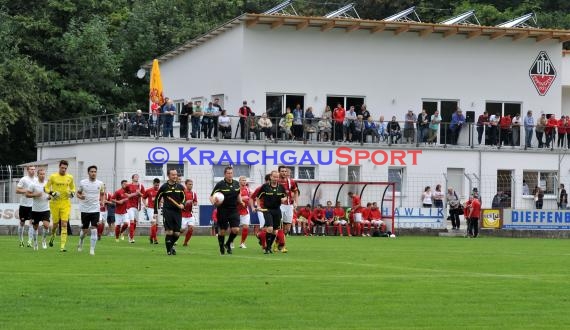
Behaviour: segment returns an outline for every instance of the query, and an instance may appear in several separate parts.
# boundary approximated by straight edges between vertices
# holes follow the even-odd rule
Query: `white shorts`
[[[107,211],[103,211],[105,212],[100,212],[100,222],[106,223],[108,216],[108,215]]]
[[[371,221],[372,225],[377,226],[379,226],[385,223],[383,221],[378,219],[379,220],[373,220]]]
[[[250,224],[250,215],[249,213],[246,215],[240,215],[240,225],[245,225],[249,226]]]
[[[187,227],[192,226],[193,227],[198,225],[195,217],[193,216],[191,217],[183,217],[182,219],[182,223],[181,228],[184,229],[189,228]]]
[[[259,224],[260,228],[263,228],[265,224],[265,220],[264,217],[263,212],[259,211],[257,211],[258,221],[259,219]]]
[[[280,207],[282,214],[282,222],[285,224],[291,224],[293,219],[293,205],[281,205]]]
[[[357,224],[358,223],[362,222],[362,213],[355,213],[353,214],[354,216],[354,220]]]
[[[335,220],[337,221],[337,224],[346,225],[347,223],[347,221],[343,219],[339,220]]]
[[[136,208],[129,208],[127,211],[127,212],[129,219],[127,220],[138,220],[138,218],[139,210]]]
[[[115,217],[115,224],[116,226],[120,226],[124,223],[129,224],[128,215],[129,214],[117,214],[116,212]]]

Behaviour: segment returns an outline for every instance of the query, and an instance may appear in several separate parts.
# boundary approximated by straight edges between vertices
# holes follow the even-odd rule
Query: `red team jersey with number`
[[[132,183],[127,185],[127,190],[129,194],[139,191],[143,196],[145,192],[144,186],[143,185],[139,183],[135,184]],[[137,196],[130,197],[127,203],[127,208],[135,208],[140,209],[141,205],[140,198],[142,197],[137,195]]]
[[[251,195],[251,193],[248,187],[240,187],[240,192],[241,198],[244,203],[244,205],[238,203],[237,208],[239,215],[241,216],[249,214],[248,203],[249,205],[249,199]]]
[[[144,199],[146,199],[148,207],[151,208],[153,208],[154,207],[155,199],[158,193],[158,188],[155,188],[153,187],[145,191],[142,197]]]
[[[186,202],[185,207],[182,211],[182,217],[187,218],[193,217],[192,216],[192,207],[195,200],[197,204],[198,198],[197,200],[197,195],[194,191],[185,190],[185,196]]]
[[[112,199],[116,201],[119,201],[124,199],[127,198],[127,193],[121,188],[115,192]],[[121,204],[117,203],[116,204],[115,214],[126,214],[127,212],[127,202]]]
[[[295,193],[299,192],[297,184],[294,180],[290,179],[283,179],[279,181],[281,182],[280,183],[284,188],[286,193],[287,199],[287,203],[284,204],[293,204],[293,193]]]

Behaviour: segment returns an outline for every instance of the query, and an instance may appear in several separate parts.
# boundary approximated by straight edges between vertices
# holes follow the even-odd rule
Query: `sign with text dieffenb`
[[[535,230],[570,230],[570,211],[564,210],[529,210],[503,209],[503,229]]]

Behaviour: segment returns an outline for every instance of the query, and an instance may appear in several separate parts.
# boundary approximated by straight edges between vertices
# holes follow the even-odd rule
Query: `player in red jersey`
[[[363,229],[362,236],[371,236],[370,233],[371,229],[370,214],[372,203],[368,202],[366,208],[361,208],[362,214],[362,221],[361,226]],[[366,227],[368,227],[368,231],[366,231]]]
[[[380,230],[381,232],[385,232],[386,230],[386,226],[383,221],[381,211],[378,206],[376,202],[373,202],[372,205],[369,215],[371,222],[371,223],[375,228]]]
[[[250,224],[250,220],[249,201],[251,194],[251,192],[248,186],[247,179],[245,176],[240,176],[239,180],[240,188],[240,193],[243,204],[238,204],[237,208],[240,218],[240,226],[242,227],[240,248],[248,248],[245,244],[248,234]]]
[[[127,221],[129,224],[129,243],[135,243],[134,237],[137,223],[138,219],[139,211],[141,208],[141,198],[145,192],[144,186],[139,182],[139,174],[132,174],[132,181],[127,187],[129,198],[127,205],[128,218]]]
[[[121,180],[121,188],[116,191],[113,195],[112,200],[116,205],[115,214],[115,237],[117,242],[119,241],[119,237],[121,234],[121,239],[124,240],[124,236],[122,235],[128,227],[128,222],[125,222],[128,216],[127,211],[127,204],[129,196],[126,191],[127,187],[127,180]]]
[[[188,246],[188,242],[191,238],[193,233],[194,227],[199,225],[197,220],[192,213],[193,207],[198,205],[198,200],[196,192],[193,191],[193,180],[187,179],[185,182],[185,199],[186,201],[184,209],[182,211],[182,222],[181,229],[180,233],[186,233],[184,241],[183,246]]]
[[[145,219],[149,220],[151,225],[150,230],[149,238],[150,244],[158,244],[157,236],[158,230],[158,225],[156,221],[153,216],[153,210],[156,196],[160,187],[160,180],[156,177],[153,181],[153,185],[150,189],[146,189],[142,197],[144,205],[144,209],[143,211],[145,215]]]
[[[348,236],[352,236],[351,234],[350,227],[346,219],[346,213],[345,209],[341,207],[341,205],[340,201],[337,201],[335,207],[333,211],[333,225],[337,227],[337,231],[341,237],[342,235],[343,237],[343,231],[342,226],[346,226]]]
[[[309,233],[312,233],[311,228],[313,212],[310,204],[307,204],[306,206],[299,209],[298,212],[298,216],[297,223],[301,223],[301,229],[305,236],[309,236]]]
[[[311,220],[314,226],[316,226],[315,233],[315,235],[325,236],[325,229],[326,223],[325,212],[321,204],[319,204],[313,211],[312,216],[312,220]]]
[[[355,235],[361,235],[362,233],[362,212],[361,201],[360,197],[356,194],[350,191],[349,190],[348,195],[351,199],[352,205],[352,211],[351,211],[354,218],[354,225]]]
[[[278,248],[281,252],[286,253],[287,251],[285,244],[285,233],[288,233],[290,231],[293,220],[293,212],[296,208],[298,204],[298,198],[299,190],[296,182],[289,177],[291,173],[290,169],[283,165],[278,166],[278,170],[280,177],[280,181],[281,185],[285,188],[287,199],[286,203],[281,204],[282,218],[284,229],[277,232],[277,236]]]

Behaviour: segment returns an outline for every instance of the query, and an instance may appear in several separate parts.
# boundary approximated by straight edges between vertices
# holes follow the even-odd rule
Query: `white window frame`
[[[148,175],[147,172],[147,165],[152,164],[150,161],[146,161],[145,164],[144,179],[147,180],[151,180],[151,181],[155,178],[159,178],[163,180],[167,179],[168,175],[168,166],[171,165],[175,165],[179,166],[180,164],[176,162],[168,162],[160,166],[156,166],[157,168],[161,168],[162,174],[160,175]],[[187,169],[185,161],[181,166],[183,171],[182,175],[178,175],[182,177],[187,173]]]
[[[529,188],[529,195],[522,195],[525,196],[532,196],[533,190],[537,184],[544,192],[544,196],[554,197],[558,197],[558,189],[560,182],[558,176],[558,171],[554,170],[537,170],[527,169],[523,171],[523,180],[525,180]],[[547,191],[546,188],[548,184],[548,174],[552,175],[552,179],[554,180],[552,190],[554,191]],[[529,181],[529,175],[533,175],[536,174],[536,181]],[[540,179],[543,174],[547,177],[544,181]]]

